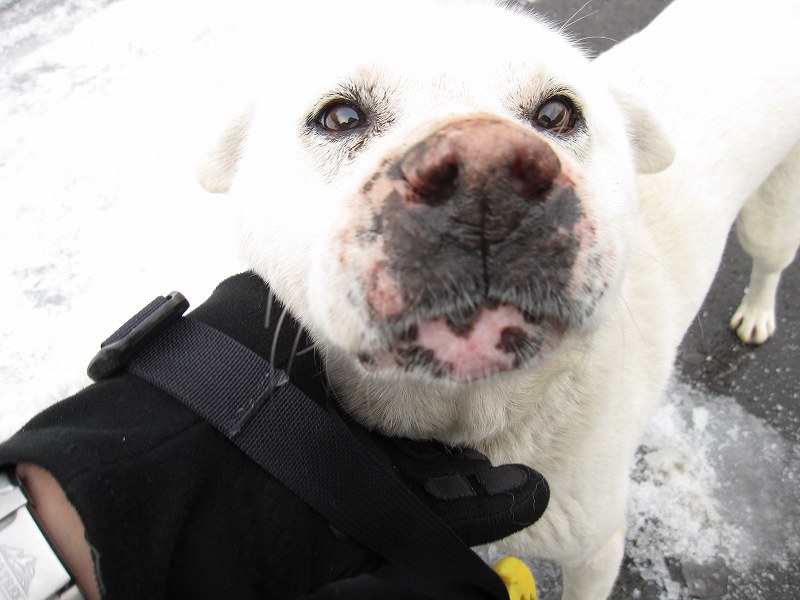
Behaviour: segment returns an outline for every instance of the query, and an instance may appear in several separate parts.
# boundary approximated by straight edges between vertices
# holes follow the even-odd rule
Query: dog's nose
[[[573,231],[584,214],[573,182],[544,136],[515,122],[486,115],[477,115],[445,124],[407,149],[381,164],[381,168],[361,189],[373,214],[363,238],[365,243],[379,239],[384,260],[368,291],[369,302],[377,314],[393,316],[417,308],[434,313],[449,305],[467,316],[474,307],[505,301],[526,306],[543,305],[566,290],[581,241]]]
[[[490,118],[474,118],[448,124],[412,147],[401,158],[399,166],[402,176],[415,193],[419,202],[433,206],[449,201],[459,195],[466,195],[477,200],[507,197],[512,194],[532,204],[542,201],[561,171],[560,162],[548,144],[539,136],[513,123]]]

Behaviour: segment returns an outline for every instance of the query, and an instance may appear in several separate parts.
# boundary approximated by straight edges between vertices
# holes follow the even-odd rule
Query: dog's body
[[[266,90],[262,104],[230,130],[201,176],[207,188],[232,189],[245,205],[244,245],[251,264],[312,333],[328,357],[329,376],[347,408],[363,423],[389,433],[477,447],[497,462],[526,462],[542,472],[551,485],[551,503],[539,524],[507,540],[517,553],[559,560],[564,568],[564,598],[597,600],[609,595],[623,551],[629,468],[642,431],[669,378],[678,345],[711,284],[732,222],[755,261],[750,289],[734,319],[744,341],[762,342],[774,331],[774,294],[780,272],[792,260],[800,240],[800,78],[790,38],[800,21],[797,7],[787,0],[753,15],[746,3],[678,0],[649,28],[592,63],[551,30],[528,17],[470,2],[440,8],[411,2],[391,17],[365,7],[355,28],[341,31],[322,55],[297,45],[296,30],[274,29],[271,45],[296,49],[263,68],[266,81],[286,81],[287,91]],[[303,39],[327,40],[331,24],[304,18]],[[645,105],[663,122],[665,136]]]

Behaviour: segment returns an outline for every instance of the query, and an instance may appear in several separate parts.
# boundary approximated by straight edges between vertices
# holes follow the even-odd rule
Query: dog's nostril
[[[458,153],[446,140],[442,139],[437,143],[424,142],[410,149],[401,162],[400,169],[403,177],[419,196],[421,202],[432,205],[443,203],[452,197],[458,185],[459,169]]]
[[[561,170],[560,162],[554,153],[548,148],[543,150],[537,147],[532,151],[524,150],[518,153],[511,163],[509,173],[511,188],[517,195],[530,202],[539,202],[543,200],[559,174]]]

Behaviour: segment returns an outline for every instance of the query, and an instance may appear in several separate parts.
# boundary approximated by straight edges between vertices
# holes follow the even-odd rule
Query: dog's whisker
[[[275,361],[277,353],[277,347],[281,329],[285,318],[288,312],[286,308],[284,308],[278,320],[272,341],[269,361],[271,365],[275,366]],[[267,400],[271,398],[277,385],[278,377],[277,372],[271,379],[268,390],[265,396]]]
[[[295,357],[303,356],[304,355],[308,353],[313,351],[316,347],[317,346],[313,344],[295,353]]]
[[[596,347],[591,341],[584,345],[576,358],[576,364],[580,363],[577,372],[583,375],[589,373],[592,355]]]
[[[588,36],[575,40],[576,43],[579,43],[590,40],[605,40],[610,41],[614,43],[620,43],[620,41],[616,39],[610,37],[604,36]]]
[[[578,20],[573,21],[590,3],[591,5],[592,0],[588,0],[584,4],[573,13],[562,25],[559,30],[559,33],[563,33],[567,28],[574,24]]]
[[[701,339],[705,339],[705,335],[703,326],[702,317],[699,311],[698,311],[697,315],[696,313],[695,319],[698,325],[700,332],[700,337]]]
[[[672,281],[677,284],[686,300],[693,304],[694,300],[686,288],[683,284],[681,279],[661,261],[657,257],[637,246],[632,246],[631,249],[639,252],[654,263],[664,271]],[[695,305],[695,316],[700,332],[701,339],[705,339],[703,327],[700,312],[700,305]]]
[[[645,347],[650,351],[650,346],[647,342],[647,338],[643,333],[631,308],[626,298],[620,292],[619,298],[629,317],[640,338],[644,343]],[[620,319],[620,326],[622,329],[622,336],[624,341],[625,326],[622,323],[622,319]]]
[[[288,312],[286,308],[283,308],[280,316],[278,319],[272,341],[269,360],[270,364],[274,365],[277,353],[277,346],[284,320]]]
[[[574,20],[574,21],[569,24],[570,27],[583,20],[596,14],[600,12],[599,10],[595,10]]]
[[[294,339],[285,371],[287,377],[290,377],[291,370],[294,360],[297,355],[297,348],[299,344],[303,332],[303,328],[299,327],[296,334]]]
[[[274,297],[271,287],[268,291],[266,311],[265,315],[264,324],[264,328],[268,329],[270,323]]]

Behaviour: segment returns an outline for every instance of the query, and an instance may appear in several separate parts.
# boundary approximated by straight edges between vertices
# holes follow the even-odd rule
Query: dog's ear
[[[635,155],[637,169],[639,173],[647,174],[660,172],[670,166],[675,156],[675,149],[669,137],[664,131],[660,122],[650,109],[643,104],[638,98],[631,94],[618,88],[611,88],[612,95],[626,116],[628,133]]]
[[[243,146],[251,123],[254,111],[254,107],[249,107],[234,120],[201,159],[197,169],[197,179],[201,186],[209,192],[222,193],[229,191],[238,167],[243,150]]]

